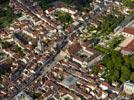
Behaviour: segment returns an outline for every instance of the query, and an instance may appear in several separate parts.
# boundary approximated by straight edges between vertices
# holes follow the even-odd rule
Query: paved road
[[[15,91],[7,100],[10,100],[21,91],[25,90],[28,86],[32,84],[33,80],[34,81],[41,76],[46,74],[50,69],[54,67],[55,63],[58,61],[57,57],[58,59],[60,55],[59,54],[62,49],[68,45],[68,41],[69,37],[73,36],[71,35],[77,32],[75,31],[79,32],[76,34],[79,34],[80,33],[79,28],[80,27],[84,25],[88,22],[89,23],[92,18],[94,18],[95,15],[96,16],[98,16],[95,10],[94,12],[93,10],[94,14],[94,16],[88,19],[89,20],[84,22],[71,33],[68,35],[70,36],[68,36],[60,42],[56,49],[57,51],[50,56],[50,58],[48,58],[48,60],[44,62],[44,63],[37,71],[36,69],[36,73],[32,75],[24,81],[21,85],[17,86],[17,89]],[[41,18],[39,15],[34,12],[28,7],[25,5],[19,0],[16,1],[20,3],[32,13],[40,19],[46,22],[45,19]],[[105,6],[101,6],[104,7],[105,9]]]
[[[62,41],[61,42],[60,44],[62,45],[59,45],[56,52],[51,54],[50,58],[48,58],[48,60],[44,62],[44,63],[40,68],[36,70],[35,74],[33,74],[28,78],[22,82],[23,83],[18,86],[15,87],[18,89],[13,91],[17,91],[15,92],[7,99],[10,100],[21,91],[25,90],[28,86],[32,84],[32,82],[36,80],[36,79],[40,77],[46,73],[53,67],[54,67],[55,63],[58,61],[57,57],[58,59],[60,55],[59,54],[60,52],[67,44],[68,43],[66,39]]]
[[[45,19],[46,17],[45,16],[41,16],[33,11],[30,7],[29,5],[24,5],[26,4],[22,3],[22,0],[15,0],[19,3],[23,5],[21,6],[25,6],[24,7],[28,9],[26,10],[28,10],[34,15],[41,20],[47,23],[52,27],[55,28],[55,27],[47,21],[50,21]]]

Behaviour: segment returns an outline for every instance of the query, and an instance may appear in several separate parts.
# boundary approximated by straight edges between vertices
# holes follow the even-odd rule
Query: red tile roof
[[[134,52],[134,40],[132,40],[127,46],[122,48],[122,50],[130,52]]]
[[[125,27],[123,31],[124,32],[129,34],[134,35],[134,28],[130,27]]]

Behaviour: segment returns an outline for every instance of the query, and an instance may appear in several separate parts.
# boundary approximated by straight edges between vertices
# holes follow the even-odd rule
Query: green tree
[[[122,0],[122,2],[124,5],[133,9],[134,7],[134,0]]]
[[[111,71],[112,70],[114,66],[113,67],[113,63],[110,59],[109,61],[107,61],[106,65],[109,71]]]
[[[51,3],[54,1],[52,0],[34,0],[34,2],[38,2],[40,6],[43,10],[45,10],[52,6]]]
[[[134,56],[133,56],[129,58],[131,59],[130,60],[131,68],[134,69]]]
[[[98,26],[97,30],[101,32],[100,36],[101,35],[103,34],[104,35],[111,34],[109,33],[113,32],[114,28],[116,28],[120,22],[124,19],[124,16],[122,15],[117,17],[117,16],[114,15],[116,14],[110,14],[106,16],[104,16],[100,19],[102,20]],[[116,45],[115,43],[114,45]]]
[[[122,66],[121,71],[121,75],[120,80],[121,82],[125,82],[125,81],[129,80],[130,75],[130,71],[126,66]]]
[[[94,65],[96,66],[93,66],[92,70],[92,74],[93,73],[96,75],[98,75],[100,69],[98,65]]]
[[[10,0],[0,0],[0,29],[5,27],[9,25],[17,18],[21,16],[21,13],[15,14],[13,10],[13,9],[8,6]]]
[[[122,61],[120,57],[122,55],[118,54],[120,53],[116,51],[112,51],[111,54],[112,61],[114,65],[114,67],[116,70],[120,70],[122,65]]]
[[[15,52],[21,55],[23,55],[23,51],[22,51],[21,47],[17,46],[16,45]]]
[[[134,72],[132,72],[130,78],[130,80],[134,82]]]
[[[119,79],[120,78],[119,73],[119,71],[117,70],[113,70],[113,74],[111,76],[111,81],[115,81]]]
[[[11,43],[7,42],[8,41],[3,41],[1,45],[2,45],[2,48],[6,49],[10,47],[11,47]]]
[[[71,23],[73,22],[73,20],[71,16],[72,15],[63,11],[58,11],[56,12],[55,13],[55,17],[56,15],[58,20],[59,20],[64,24],[65,28]]]
[[[117,57],[112,59],[113,61],[114,66],[116,70],[120,70],[122,66],[122,61],[120,57]]]
[[[9,3],[10,0],[0,0],[0,5],[6,5],[4,4]]]
[[[71,4],[73,1],[74,0],[59,0],[67,4]]]
[[[124,55],[126,56],[123,56],[123,61],[124,59],[125,66],[130,67],[130,60],[128,55]]]

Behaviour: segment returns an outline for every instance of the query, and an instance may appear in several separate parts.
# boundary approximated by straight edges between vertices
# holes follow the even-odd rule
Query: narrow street
[[[48,60],[44,62],[44,63],[36,72],[36,73],[27,78],[21,85],[17,86],[15,86],[19,89],[15,91],[7,100],[10,100],[20,92],[24,90],[30,85],[32,84],[32,82],[36,80],[40,77],[44,75],[52,69],[59,60],[60,56],[61,56],[60,53],[64,47],[65,48],[67,45],[68,47],[68,41],[69,37],[73,36],[71,35],[77,32],[78,35],[80,32],[79,27],[83,26],[86,24],[84,23],[89,23],[92,19],[93,17],[88,20],[90,21],[84,22],[75,30],[66,37],[68,38],[66,38],[62,41],[61,42],[59,46],[58,45],[58,49],[55,53],[54,55],[52,52],[52,54]],[[33,14],[38,18],[41,20],[46,22],[46,20],[34,12],[28,7],[19,0],[17,0],[15,1],[21,4],[26,8]],[[94,16],[98,16],[96,12],[93,10],[94,14]],[[105,6],[101,6],[104,7],[105,9]]]

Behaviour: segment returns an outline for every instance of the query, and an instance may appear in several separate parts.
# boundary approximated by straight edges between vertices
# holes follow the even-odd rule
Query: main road
[[[69,37],[73,36],[71,35],[76,33],[79,34],[80,32],[79,27],[84,26],[85,24],[86,22],[86,24],[92,21],[92,19],[96,16],[98,16],[95,10],[91,11],[94,13],[94,16],[89,18],[88,21],[84,21],[81,25],[80,24],[78,28],[77,26],[77,30],[76,28],[71,34],[70,32],[68,36],[64,36],[63,40],[59,41],[61,42],[57,44],[57,47],[55,52],[51,52],[49,57],[44,63],[41,67],[38,67],[40,68],[36,70],[35,74],[33,74],[28,78],[24,81],[23,81],[21,85],[14,87],[16,88],[15,92],[14,92],[10,95],[11,96],[6,99],[9,100],[10,100],[20,92],[24,90],[29,86],[37,79],[43,75],[44,75],[52,68],[53,68],[56,63],[59,59],[58,59],[60,56],[60,51],[67,46],[68,46],[68,41]],[[20,1],[22,0],[14,0],[14,2],[16,2],[20,3],[24,7],[38,18],[41,20],[46,22],[46,20],[39,15],[35,13],[32,9],[29,9],[31,8]],[[100,6],[106,9],[105,7],[107,6],[104,5],[102,6]],[[102,10],[101,14],[103,12]]]

